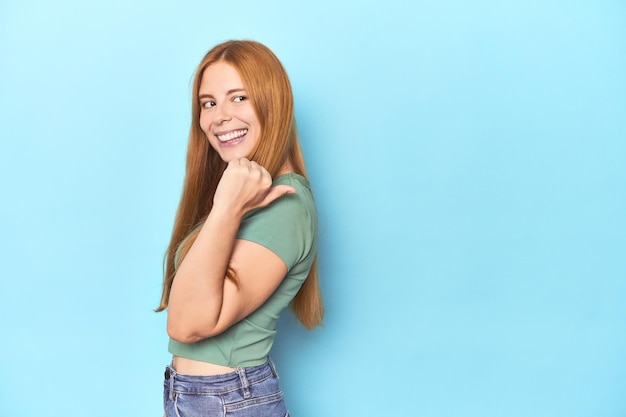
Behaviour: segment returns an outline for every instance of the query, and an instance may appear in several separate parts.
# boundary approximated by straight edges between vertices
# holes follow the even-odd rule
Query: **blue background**
[[[231,38],[253,38],[270,46],[286,66],[294,87],[301,138],[321,216],[321,278],[327,311],[325,328],[308,333],[289,315],[284,317],[273,353],[293,416],[626,416],[626,3],[616,0],[558,1],[329,1],[91,1],[4,0],[0,2],[0,259],[1,271],[0,416],[160,416],[163,366],[168,362],[165,315],[153,313],[160,294],[162,262],[182,184],[190,105],[190,82],[197,63],[212,45]]]

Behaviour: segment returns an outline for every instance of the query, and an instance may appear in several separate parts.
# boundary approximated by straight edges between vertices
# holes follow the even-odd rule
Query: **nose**
[[[214,116],[214,124],[220,125],[225,122],[230,120],[231,118],[230,114],[227,108],[228,107],[223,105],[219,105],[215,107]]]

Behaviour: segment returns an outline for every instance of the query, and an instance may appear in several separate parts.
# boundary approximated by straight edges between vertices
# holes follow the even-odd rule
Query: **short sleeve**
[[[314,250],[315,240],[315,220],[298,193],[282,196],[266,207],[248,212],[243,219],[237,234],[237,238],[254,242],[267,248],[280,257],[290,270],[309,257]]]

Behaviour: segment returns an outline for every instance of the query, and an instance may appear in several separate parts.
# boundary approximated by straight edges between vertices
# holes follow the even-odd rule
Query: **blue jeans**
[[[270,360],[264,365],[243,368],[239,368],[232,372],[224,374],[211,376],[196,376],[179,374],[171,366],[167,366],[165,371],[164,392],[164,407],[166,417],[211,417],[215,416],[242,417],[288,417],[289,413],[285,405],[283,394],[279,387],[277,374],[272,362]]]

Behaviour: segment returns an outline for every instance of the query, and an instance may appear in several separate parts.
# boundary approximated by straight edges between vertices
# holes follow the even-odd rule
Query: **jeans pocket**
[[[258,396],[243,400],[226,404],[226,408],[227,415],[235,417],[256,417],[260,416],[269,417],[279,417],[288,416],[288,412],[286,408],[282,391],[271,394],[262,396]]]
[[[219,396],[197,394],[175,393],[172,403],[169,409],[167,407],[165,412],[170,412],[166,417],[204,417],[208,415],[213,416],[223,416],[224,406],[223,402]]]

